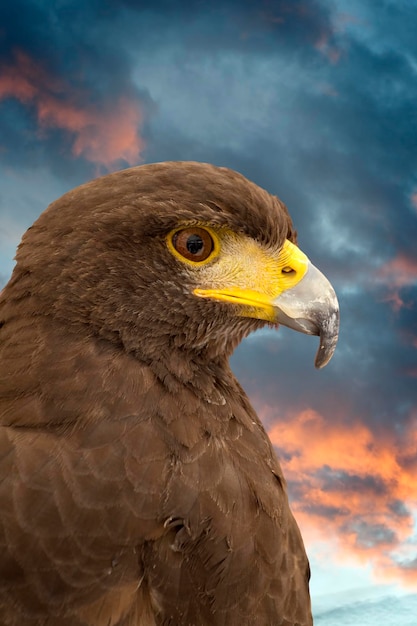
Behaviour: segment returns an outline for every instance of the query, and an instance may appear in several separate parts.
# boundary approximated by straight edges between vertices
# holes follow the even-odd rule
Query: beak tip
[[[315,365],[316,369],[322,369],[328,364],[331,359],[333,355],[333,349],[329,355],[329,353],[325,351],[325,347],[324,346],[320,346],[316,355],[315,360]]]
[[[315,366],[317,369],[321,369],[327,365],[331,359],[335,351],[338,339],[339,331],[339,312],[338,308],[333,310],[333,311],[325,321],[321,324],[320,343],[315,359]]]

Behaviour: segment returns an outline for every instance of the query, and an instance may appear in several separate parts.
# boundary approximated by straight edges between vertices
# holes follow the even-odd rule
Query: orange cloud
[[[277,447],[285,475],[291,484],[294,494],[292,506],[309,548],[325,540],[334,543],[338,560],[372,563],[376,578],[401,580],[406,584],[417,585],[417,547],[413,552],[410,547],[414,531],[413,509],[417,509],[417,415],[404,437],[395,441],[384,435],[376,435],[358,420],[351,420],[349,424],[329,420],[313,410],[306,410],[274,423],[269,433],[273,444]],[[271,423],[271,408],[265,407],[262,417]],[[415,558],[416,563],[407,567],[406,562],[412,563]]]
[[[380,268],[379,273],[380,277],[387,279],[397,287],[401,287],[417,283],[417,259],[409,258],[402,254],[400,254]]]
[[[34,109],[41,132],[56,128],[69,132],[72,136],[72,154],[77,157],[83,157],[92,162],[109,168],[120,159],[133,164],[139,162],[144,145],[137,130],[143,118],[137,100],[124,96],[99,106],[88,103],[88,94],[79,92],[69,85],[51,76],[40,66],[22,52],[16,52],[14,64],[2,68],[0,75],[0,100],[7,98],[14,98]]]
[[[393,308],[397,311],[404,306],[404,302],[400,294],[401,289],[408,286],[417,285],[417,259],[409,257],[401,253],[382,266],[377,273],[377,280],[386,284],[388,288],[388,294],[386,300],[392,302]]]

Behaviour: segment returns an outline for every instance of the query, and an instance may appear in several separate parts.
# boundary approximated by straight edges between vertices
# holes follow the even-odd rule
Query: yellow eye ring
[[[172,254],[180,260],[193,266],[200,266],[212,261],[219,254],[220,246],[218,236],[211,228],[204,226],[187,226],[173,230],[170,232],[167,238],[167,245]]]

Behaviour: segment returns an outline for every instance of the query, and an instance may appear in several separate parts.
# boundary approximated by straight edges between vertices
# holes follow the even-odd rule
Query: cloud
[[[128,37],[132,32],[131,25],[136,24],[135,15],[141,14],[146,28],[150,26],[157,32],[164,31],[166,44],[172,41],[172,35],[176,36],[176,31],[172,28],[173,22],[180,29],[183,43],[186,48],[203,52],[209,50],[228,51],[232,50],[251,53],[260,53],[271,50],[278,45],[281,51],[288,49],[303,57],[312,52],[323,37],[331,40],[331,23],[328,9],[318,0],[262,0],[258,2],[233,0],[226,0],[220,4],[205,5],[198,0],[187,0],[178,5],[167,0],[137,2],[137,0],[113,0],[107,5],[128,23],[125,31]],[[125,9],[125,15],[120,9]]]
[[[315,46],[332,64],[336,64],[339,62],[341,55],[341,50],[336,47],[329,42],[329,37],[327,33],[323,33],[321,37],[316,41]],[[330,88],[324,91],[329,95],[337,95],[337,92]]]
[[[401,290],[405,287],[417,287],[417,258],[407,256],[401,251],[397,256],[381,266],[376,274],[376,278],[385,285],[388,292],[385,299],[391,303],[395,311],[399,311],[402,307],[407,306],[401,295]]]
[[[399,252],[398,256],[393,259],[382,267],[379,269],[378,276],[388,282],[392,282],[395,287],[400,288],[411,285],[417,284],[417,258],[413,258],[407,257],[403,254]]]
[[[261,415],[270,426],[269,435],[278,452],[286,476],[289,483],[293,509],[302,527],[305,538],[310,545],[322,538],[334,542],[338,558],[345,561],[353,558],[362,563],[371,562],[376,578],[383,580],[401,579],[406,584],[417,584],[417,567],[412,559],[404,561],[404,552],[410,555],[410,543],[416,539],[412,510],[417,504],[417,454],[417,411],[409,425],[395,438],[388,432],[376,434],[358,418],[351,417],[344,421],[337,415],[331,420],[313,410],[277,415],[272,407],[264,407]]]
[[[50,129],[58,129],[66,131],[70,137],[72,155],[82,157],[96,164],[101,165],[109,169],[121,160],[133,165],[140,160],[144,146],[138,130],[142,119],[140,104],[136,97],[117,96],[100,103],[94,104],[88,91],[75,90],[72,86],[62,79],[56,78],[37,62],[22,51],[17,51],[12,63],[2,67],[0,77],[0,101],[9,98],[15,98],[28,107],[33,108],[39,127],[39,137]]]
[[[372,626],[382,623],[386,626],[414,626],[417,609],[417,594],[411,594],[398,596],[390,595],[380,598],[367,600],[355,599],[355,591],[348,593],[338,599],[339,606],[315,611],[315,618],[314,622],[315,626],[352,626],[353,624],[363,626]]]

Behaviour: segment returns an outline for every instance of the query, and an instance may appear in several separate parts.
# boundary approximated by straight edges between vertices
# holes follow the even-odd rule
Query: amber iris
[[[177,252],[187,259],[195,262],[204,261],[209,257],[213,250],[214,244],[211,236],[207,230],[197,227],[191,227],[176,232],[172,239],[172,244]]]

